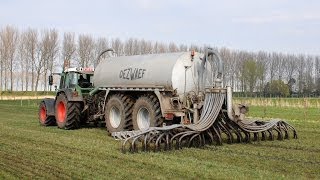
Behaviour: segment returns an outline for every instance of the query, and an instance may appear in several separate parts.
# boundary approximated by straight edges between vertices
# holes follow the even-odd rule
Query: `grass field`
[[[320,179],[320,110],[316,108],[309,108],[307,119],[302,108],[290,108],[268,107],[268,112],[264,113],[264,107],[251,107],[250,116],[257,117],[275,117],[293,119],[287,121],[295,126],[298,131],[299,139],[293,139],[281,141],[273,141],[255,142],[247,144],[225,144],[221,146],[207,146],[201,149],[189,148],[174,151],[154,153],[122,154],[119,149],[121,144],[109,136],[104,128],[84,128],[77,130],[67,131],[52,127],[40,127],[37,120],[37,101],[31,101],[27,103],[16,101],[0,101],[0,179],[28,179],[32,178],[63,179],[165,179],[171,178],[176,179],[284,179]]]
[[[279,107],[286,107],[305,108],[320,108],[320,98],[247,98],[241,97],[243,98],[238,97],[236,98],[234,98],[234,103],[244,103],[255,106],[265,106],[270,107],[268,106]]]
[[[2,91],[0,94],[0,96],[18,96],[16,97],[23,96],[34,96],[49,95],[53,95],[56,93],[53,91],[11,91],[13,92],[9,91]]]

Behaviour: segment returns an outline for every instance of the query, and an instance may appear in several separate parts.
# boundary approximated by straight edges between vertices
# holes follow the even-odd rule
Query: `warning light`
[[[93,72],[94,70],[94,68],[88,67],[80,67],[76,68],[76,70],[82,72],[80,71],[85,72]]]
[[[195,51],[193,49],[191,52],[191,61],[193,61],[195,53]]]
[[[191,56],[194,57],[195,53],[195,51],[193,49],[191,52]]]
[[[174,118],[174,114],[172,113],[168,113],[164,115],[164,118],[167,120],[172,120]]]

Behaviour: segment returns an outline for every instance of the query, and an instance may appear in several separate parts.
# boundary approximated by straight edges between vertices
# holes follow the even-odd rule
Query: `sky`
[[[56,28],[60,33],[67,32],[74,32],[78,34],[90,34],[95,37],[120,38],[124,40],[132,37],[168,43],[173,42],[178,43],[215,46],[241,50],[277,52],[302,54],[320,55],[320,0],[314,0],[190,0],[92,0],[0,0],[0,27],[11,25],[21,29],[34,28],[39,29]]]

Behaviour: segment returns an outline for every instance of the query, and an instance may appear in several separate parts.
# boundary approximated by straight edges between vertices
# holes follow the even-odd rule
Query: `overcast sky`
[[[171,42],[202,45],[207,45],[253,51],[263,50],[290,53],[304,53],[320,55],[320,0],[314,0],[202,0],[108,0],[0,0],[0,26],[13,25],[20,29],[24,29],[29,27],[38,29],[55,28],[61,32],[74,32],[78,34],[91,34],[96,37],[101,36],[112,38],[118,37],[124,40],[131,37],[166,42]]]

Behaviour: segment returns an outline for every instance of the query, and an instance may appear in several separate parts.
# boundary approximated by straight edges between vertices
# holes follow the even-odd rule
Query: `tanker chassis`
[[[123,149],[129,146],[130,151],[136,149],[138,141],[142,143],[142,148],[146,150],[151,143],[156,147],[170,148],[174,143],[178,147],[182,146],[203,145],[209,142],[216,142],[221,145],[224,133],[229,142],[236,142],[250,141],[253,134],[253,140],[274,139],[274,132],[278,133],[278,139],[289,138],[289,130],[291,129],[295,138],[297,137],[295,129],[287,123],[281,120],[262,121],[258,120],[245,120],[245,114],[249,109],[244,105],[232,105],[232,88],[222,86],[223,70],[223,62],[217,52],[210,48],[206,48],[204,54],[193,51],[189,52],[113,57],[108,58],[100,62],[95,68],[94,72],[81,69],[69,69],[61,74],[60,86],[54,99],[45,99],[40,103],[39,114],[39,120],[42,125],[52,125],[57,124],[60,129],[74,129],[79,128],[81,124],[92,123],[96,124],[104,122],[107,129],[114,138],[123,140]],[[99,55],[98,59],[105,53],[112,50],[106,50]],[[50,77],[48,83],[52,85],[52,77]]]

